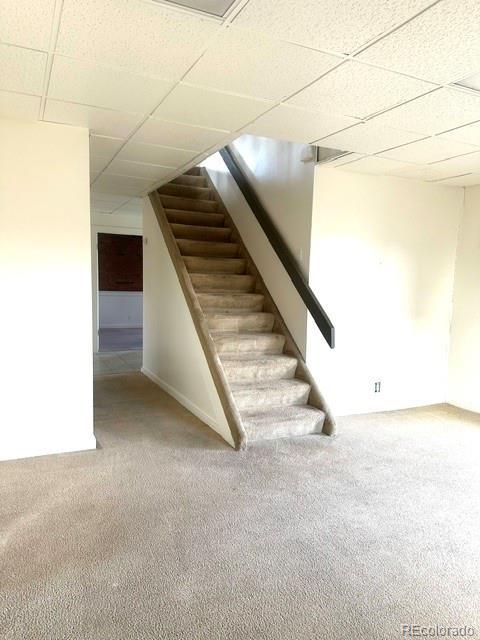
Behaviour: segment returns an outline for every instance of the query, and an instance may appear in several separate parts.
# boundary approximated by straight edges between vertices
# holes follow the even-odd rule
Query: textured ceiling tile
[[[91,188],[93,192],[103,192],[121,195],[129,195],[131,196],[140,195],[149,189],[150,185],[153,184],[152,180],[148,180],[139,178],[123,176],[110,175],[102,174],[94,183]]]
[[[319,49],[344,53],[349,53],[409,18],[432,3],[432,0],[338,0],[264,0],[251,0],[233,23],[247,28],[261,31],[271,36]]]
[[[125,67],[132,71],[174,80],[178,80],[198,57],[207,43],[221,27],[219,23],[202,17],[166,8],[158,4],[128,0],[65,0],[57,48],[59,52],[78,57],[89,59],[101,64]]]
[[[409,144],[387,151],[383,155],[389,158],[402,161],[416,163],[429,163],[436,162],[459,155],[466,154],[475,151],[475,147],[461,143],[446,140],[438,138],[429,138]]]
[[[480,173],[480,152],[477,152],[466,155],[452,158],[435,164],[431,166],[436,170],[442,172],[444,177],[470,173]]]
[[[169,166],[178,167],[184,164],[196,156],[199,152],[160,146],[129,141],[119,154],[119,158],[133,161]]]
[[[360,58],[395,70],[440,83],[449,83],[479,71],[480,45],[480,2],[476,0],[443,0],[387,37],[372,46],[360,54]]]
[[[412,79],[408,77],[367,65],[360,64],[352,61],[346,63],[335,69],[310,86],[299,93],[287,102],[292,104],[322,111],[328,106],[328,112],[336,113],[363,118],[434,89],[435,85]]]
[[[231,28],[223,32],[185,78],[186,82],[225,91],[267,99],[280,99],[293,93],[314,80],[337,64],[340,59],[316,51],[277,41],[248,32]]]
[[[153,180],[157,180],[171,173],[173,167],[163,167],[158,165],[134,162],[115,158],[104,173],[109,174],[123,175],[133,177],[138,177]]]
[[[0,41],[35,49],[47,50],[49,44],[50,32],[53,19],[55,0],[0,0]]]
[[[11,91],[17,91],[21,93],[40,95],[42,92],[42,88],[47,56],[45,53],[17,47],[0,44],[0,90]]]
[[[109,158],[116,153],[124,142],[123,139],[94,135],[90,135],[90,152],[91,156],[96,156],[105,158]]]
[[[417,134],[407,131],[398,130],[383,126],[377,126],[370,122],[357,125],[351,128],[318,141],[319,145],[367,154],[374,154],[399,145],[409,143],[422,137]]]
[[[356,120],[343,116],[323,114],[285,105],[279,105],[261,117],[255,122],[244,129],[245,132],[255,135],[288,140],[294,142],[302,142],[307,143],[355,124]]]
[[[430,135],[451,129],[480,119],[480,97],[467,92],[446,88],[441,88],[382,114],[374,118],[372,122],[394,127],[404,128]]]
[[[93,172],[94,173],[99,173],[104,170],[106,166],[109,162],[111,158],[105,157],[98,157],[92,155],[90,158],[90,168],[91,176]]]
[[[200,126],[235,131],[255,118],[273,106],[274,102],[242,97],[185,85],[178,85],[167,97],[152,115],[152,117]]]
[[[90,192],[90,200],[91,208],[101,212],[110,212],[128,201],[128,196],[122,196],[106,193],[98,193]]]
[[[451,139],[461,142],[480,146],[480,122],[479,122],[459,128],[445,133],[441,135],[442,138]]]
[[[114,215],[126,215],[124,214],[131,215],[143,215],[143,201],[141,198],[133,197],[126,203],[117,209],[114,213]]]
[[[398,177],[428,181],[437,180],[455,175],[458,175],[458,171],[450,169],[439,169],[437,164],[431,165],[404,165],[400,168],[394,169],[388,172],[388,174]]]
[[[464,187],[480,185],[480,173],[478,174],[472,174],[450,178],[436,183],[437,184],[443,186],[459,186]]]
[[[227,132],[207,129],[180,124],[162,121],[150,118],[142,126],[131,139],[135,142],[139,142],[147,144],[153,144],[176,148],[197,151],[201,151],[214,145],[226,137]]]
[[[35,96],[11,93],[10,92],[0,91],[0,117],[7,118],[12,118],[26,120],[37,120],[40,106],[40,98]]]
[[[46,105],[44,119],[48,121],[86,127],[94,134],[105,136],[124,138],[128,137],[133,130],[139,123],[142,118],[140,114],[129,114],[96,107],[91,107],[73,103],[62,102],[54,100],[47,100]]]
[[[369,156],[353,162],[341,165],[341,170],[370,174],[383,175],[389,172],[404,166],[405,163],[403,163],[388,159],[374,156]]]
[[[148,78],[118,70],[98,67],[90,63],[71,59],[60,56],[55,56],[49,88],[49,97],[51,98],[135,113],[149,113],[171,89],[172,84],[161,80]]]

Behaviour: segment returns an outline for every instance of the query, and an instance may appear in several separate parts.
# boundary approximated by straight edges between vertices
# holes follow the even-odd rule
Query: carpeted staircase
[[[222,376],[229,388],[225,390],[237,409],[247,442],[322,433],[333,433],[334,421],[313,381],[299,352],[250,257],[232,221],[204,169],[196,167],[157,190],[161,207],[189,276],[194,296],[204,315],[207,329],[223,369]]]

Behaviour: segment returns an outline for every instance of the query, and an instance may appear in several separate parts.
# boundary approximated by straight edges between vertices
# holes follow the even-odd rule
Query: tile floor
[[[131,350],[127,351],[121,351],[103,352],[94,354],[94,376],[99,375],[137,371],[141,370],[143,354],[142,350]]]

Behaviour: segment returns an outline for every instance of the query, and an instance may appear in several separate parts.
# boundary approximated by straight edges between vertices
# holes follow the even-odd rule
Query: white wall
[[[106,233],[126,235],[142,235],[143,231],[143,225],[142,216],[137,214],[103,213],[92,212],[91,219],[91,245],[92,265],[91,269],[92,279],[92,298],[93,302],[92,315],[92,339],[94,352],[98,352],[98,330],[100,326],[99,315],[98,265],[97,237],[99,233]],[[131,299],[122,309],[127,311],[126,315],[134,317],[135,312],[131,307],[131,303],[135,304]],[[138,316],[138,300],[136,306]]]
[[[252,186],[307,277],[308,275],[313,192],[314,164],[301,161],[310,151],[309,146],[248,135],[237,138],[233,145],[237,156]],[[307,330],[307,310],[285,270],[218,153],[203,163],[207,170],[265,282],[300,350],[305,354]]]
[[[480,186],[465,188],[465,199],[464,212],[459,237],[455,278],[454,301],[454,310],[452,323],[450,356],[450,381],[448,399],[450,403],[469,410],[480,412]]]
[[[174,267],[154,213],[147,197],[144,203],[144,256],[143,265],[144,287],[144,321],[143,338],[144,350],[142,371],[194,414],[220,434],[233,447],[233,440],[201,345]]]
[[[445,402],[447,397],[449,337],[457,237],[462,209],[463,194],[461,189],[396,178],[364,175],[316,166],[310,259],[310,284],[336,327],[336,349],[330,350],[315,325],[309,321],[307,362],[336,415],[394,409]],[[382,381],[382,393],[374,394],[374,381]]]
[[[143,324],[143,293],[135,291],[99,291],[99,328],[141,328]]]
[[[94,448],[92,382],[93,374],[91,324],[91,260],[89,190],[88,130],[49,123],[28,123],[0,120],[0,276],[3,300],[8,302],[0,315],[0,333],[3,338],[2,348],[0,420],[0,460]]]

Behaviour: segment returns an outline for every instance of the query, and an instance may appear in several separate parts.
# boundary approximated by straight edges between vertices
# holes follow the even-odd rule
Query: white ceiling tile
[[[55,0],[1,0],[0,5],[0,41],[30,48],[44,50],[48,49],[51,26],[53,19]]]
[[[127,138],[130,134],[139,123],[143,116],[136,114],[123,113],[97,107],[93,107],[72,103],[62,102],[54,100],[47,100],[44,119],[48,121],[67,124],[89,128],[92,133],[98,135],[123,138]]]
[[[449,83],[477,72],[479,68],[480,48],[480,2],[476,0],[443,0],[387,37],[372,46],[360,54],[359,58],[402,72],[439,83]]]
[[[387,172],[389,175],[393,175],[398,177],[428,181],[438,180],[444,178],[455,175],[458,175],[458,171],[451,169],[442,169],[437,166],[444,163],[437,163],[439,164],[423,165],[416,165],[412,164],[408,165],[403,164],[401,168],[394,169]]]
[[[422,164],[435,162],[475,151],[476,147],[453,141],[449,141],[434,137],[436,138],[427,138],[423,140],[402,146],[385,152],[382,155],[388,158],[402,161]]]
[[[111,193],[119,195],[129,195],[131,196],[140,195],[148,190],[153,183],[152,180],[132,177],[111,175],[106,175],[104,173],[98,177],[91,187],[93,192],[102,192]]]
[[[195,151],[201,151],[219,142],[227,136],[229,132],[219,131],[175,123],[162,121],[156,119],[150,118],[140,128],[131,139],[136,142],[166,146]]]
[[[313,50],[274,40],[246,31],[229,28],[220,35],[201,59],[185,77],[186,82],[225,91],[266,99],[280,99],[293,93],[314,80],[337,64],[340,59]]]
[[[401,128],[408,128],[428,135],[442,132],[480,119],[480,97],[470,93],[449,88],[441,88],[377,116],[372,121],[384,125]]]
[[[0,117],[27,120],[37,120],[40,106],[40,97],[33,96],[0,91]]]
[[[40,52],[8,45],[0,44],[0,90],[15,91],[22,93],[41,95],[47,56],[45,53]]]
[[[149,113],[169,91],[173,85],[162,80],[149,78],[116,69],[98,67],[91,63],[67,58],[57,55],[54,60],[49,89],[49,97],[62,100],[134,113]]]
[[[115,158],[108,167],[105,173],[108,174],[123,175],[133,177],[139,177],[152,180],[158,180],[172,172],[172,167],[166,167],[158,165],[128,161]]]
[[[90,156],[90,172],[100,173],[106,166],[110,162],[110,158],[106,157]]]
[[[104,158],[109,158],[115,154],[120,148],[125,141],[122,139],[102,136],[94,135],[90,135],[90,152],[91,156],[96,156]]]
[[[274,103],[270,101],[260,100],[227,94],[196,87],[177,85],[152,115],[155,118],[185,123],[200,126],[233,131],[238,129],[269,109]]]
[[[92,60],[99,64],[125,67],[132,71],[174,80],[178,80],[196,60],[209,40],[218,32],[221,26],[217,21],[163,7],[159,4],[126,0],[65,0],[57,47],[57,51],[73,56]]]
[[[457,141],[480,146],[480,122],[476,122],[476,123],[461,127],[445,133],[440,136],[443,138],[450,138]]]
[[[401,23],[429,5],[434,0],[370,0],[366,1],[352,0],[295,0],[294,4],[291,0],[251,0],[233,23],[252,30],[259,30],[273,37],[301,44],[318,49],[343,53],[349,53]]]
[[[469,173],[480,173],[480,152],[476,152],[470,154],[451,158],[431,165],[436,171],[442,172],[442,177],[456,176]]]
[[[418,134],[408,131],[398,130],[383,126],[375,126],[372,121],[366,123],[362,123],[326,138],[322,139],[317,142],[320,146],[325,146],[350,151],[367,154],[374,154],[399,145],[408,143],[421,138]]]
[[[369,174],[382,175],[399,168],[405,166],[405,163],[375,156],[368,156],[353,162],[341,165],[340,166],[342,170]]]
[[[197,155],[197,151],[189,151],[156,145],[139,143],[137,142],[129,141],[121,151],[118,156],[119,158],[136,162],[141,162],[166,166],[179,167],[187,162]]]
[[[346,63],[335,69],[310,86],[305,89],[288,101],[291,104],[324,111],[328,105],[328,113],[336,113],[363,118],[432,90],[436,86],[388,71],[351,61]]]
[[[478,174],[472,174],[450,178],[436,183],[437,184],[443,186],[459,186],[464,187],[480,185],[480,173]]]
[[[358,121],[344,116],[324,114],[286,105],[279,105],[245,128],[244,132],[260,136],[283,139],[295,142],[309,143],[327,135],[353,125]]]

